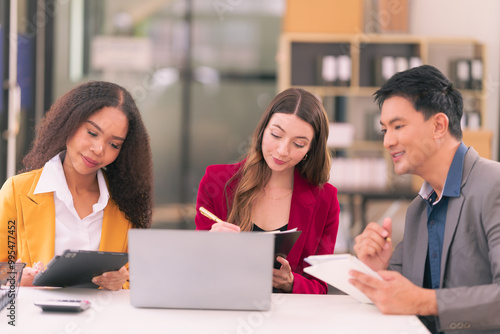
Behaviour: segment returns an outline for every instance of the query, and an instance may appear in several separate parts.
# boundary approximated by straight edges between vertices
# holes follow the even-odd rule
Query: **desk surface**
[[[221,334],[302,333],[408,333],[429,333],[415,316],[396,316],[382,315],[374,305],[362,304],[350,296],[338,295],[301,295],[273,294],[271,310],[265,312],[255,311],[188,310],[174,309],[144,309],[131,307],[129,289],[115,292],[98,290],[66,288],[60,289],[28,288],[22,287],[19,292],[14,316],[16,327],[9,325],[8,310],[4,308],[0,313],[0,333],[148,333],[216,333]],[[32,305],[34,301],[48,299],[86,299],[91,301],[93,307],[81,313],[63,313],[43,312],[39,307]]]

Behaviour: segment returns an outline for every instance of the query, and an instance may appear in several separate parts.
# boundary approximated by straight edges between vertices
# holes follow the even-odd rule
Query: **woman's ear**
[[[449,119],[447,115],[441,112],[439,113],[438,113],[433,116],[434,126],[434,134],[435,138],[441,138],[448,132],[449,124]]]

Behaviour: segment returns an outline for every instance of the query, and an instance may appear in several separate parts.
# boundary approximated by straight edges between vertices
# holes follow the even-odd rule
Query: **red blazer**
[[[303,272],[303,268],[309,265],[302,260],[310,255],[333,254],[339,223],[339,203],[337,197],[337,189],[330,184],[325,184],[322,188],[308,183],[296,169],[294,176],[294,188],[291,201],[291,208],[288,225],[288,229],[296,228],[302,232],[292,249],[287,257],[294,275],[293,293],[326,294],[328,290],[327,284]],[[199,186],[197,201],[197,212],[195,220],[197,230],[209,230],[214,222],[199,213],[199,207],[203,206],[223,220],[227,220],[228,213],[224,190],[225,184],[237,171],[241,166],[242,162],[230,165],[214,165],[208,166]],[[235,181],[228,190],[235,189]]]

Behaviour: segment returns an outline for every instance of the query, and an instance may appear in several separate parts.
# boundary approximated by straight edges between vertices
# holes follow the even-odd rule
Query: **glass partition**
[[[254,0],[250,1],[156,0],[141,1],[123,0],[74,0],[58,4],[55,26],[54,83],[54,100],[81,82],[89,80],[106,80],[115,82],[127,88],[133,95],[141,111],[152,140],[154,167],[155,203],[154,226],[192,228],[197,187],[207,165],[234,162],[242,156],[248,146],[251,134],[261,114],[276,92],[276,55],[284,4],[283,0]]]

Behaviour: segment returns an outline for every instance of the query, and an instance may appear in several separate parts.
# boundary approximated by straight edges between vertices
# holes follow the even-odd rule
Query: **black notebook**
[[[277,231],[261,232],[264,233],[270,233],[275,235],[274,258],[274,269],[280,269],[281,265],[276,259],[277,256],[280,256],[286,259],[287,256],[293,246],[300,235],[302,231],[298,231],[296,228],[291,230],[281,231]]]
[[[36,275],[33,281],[33,286],[41,286],[64,287],[71,286],[78,287],[97,288],[98,286],[91,281],[93,277],[99,276],[105,272],[117,271],[128,262],[128,253],[106,252],[98,251],[66,250],[60,256],[56,256],[47,264],[43,270]]]

